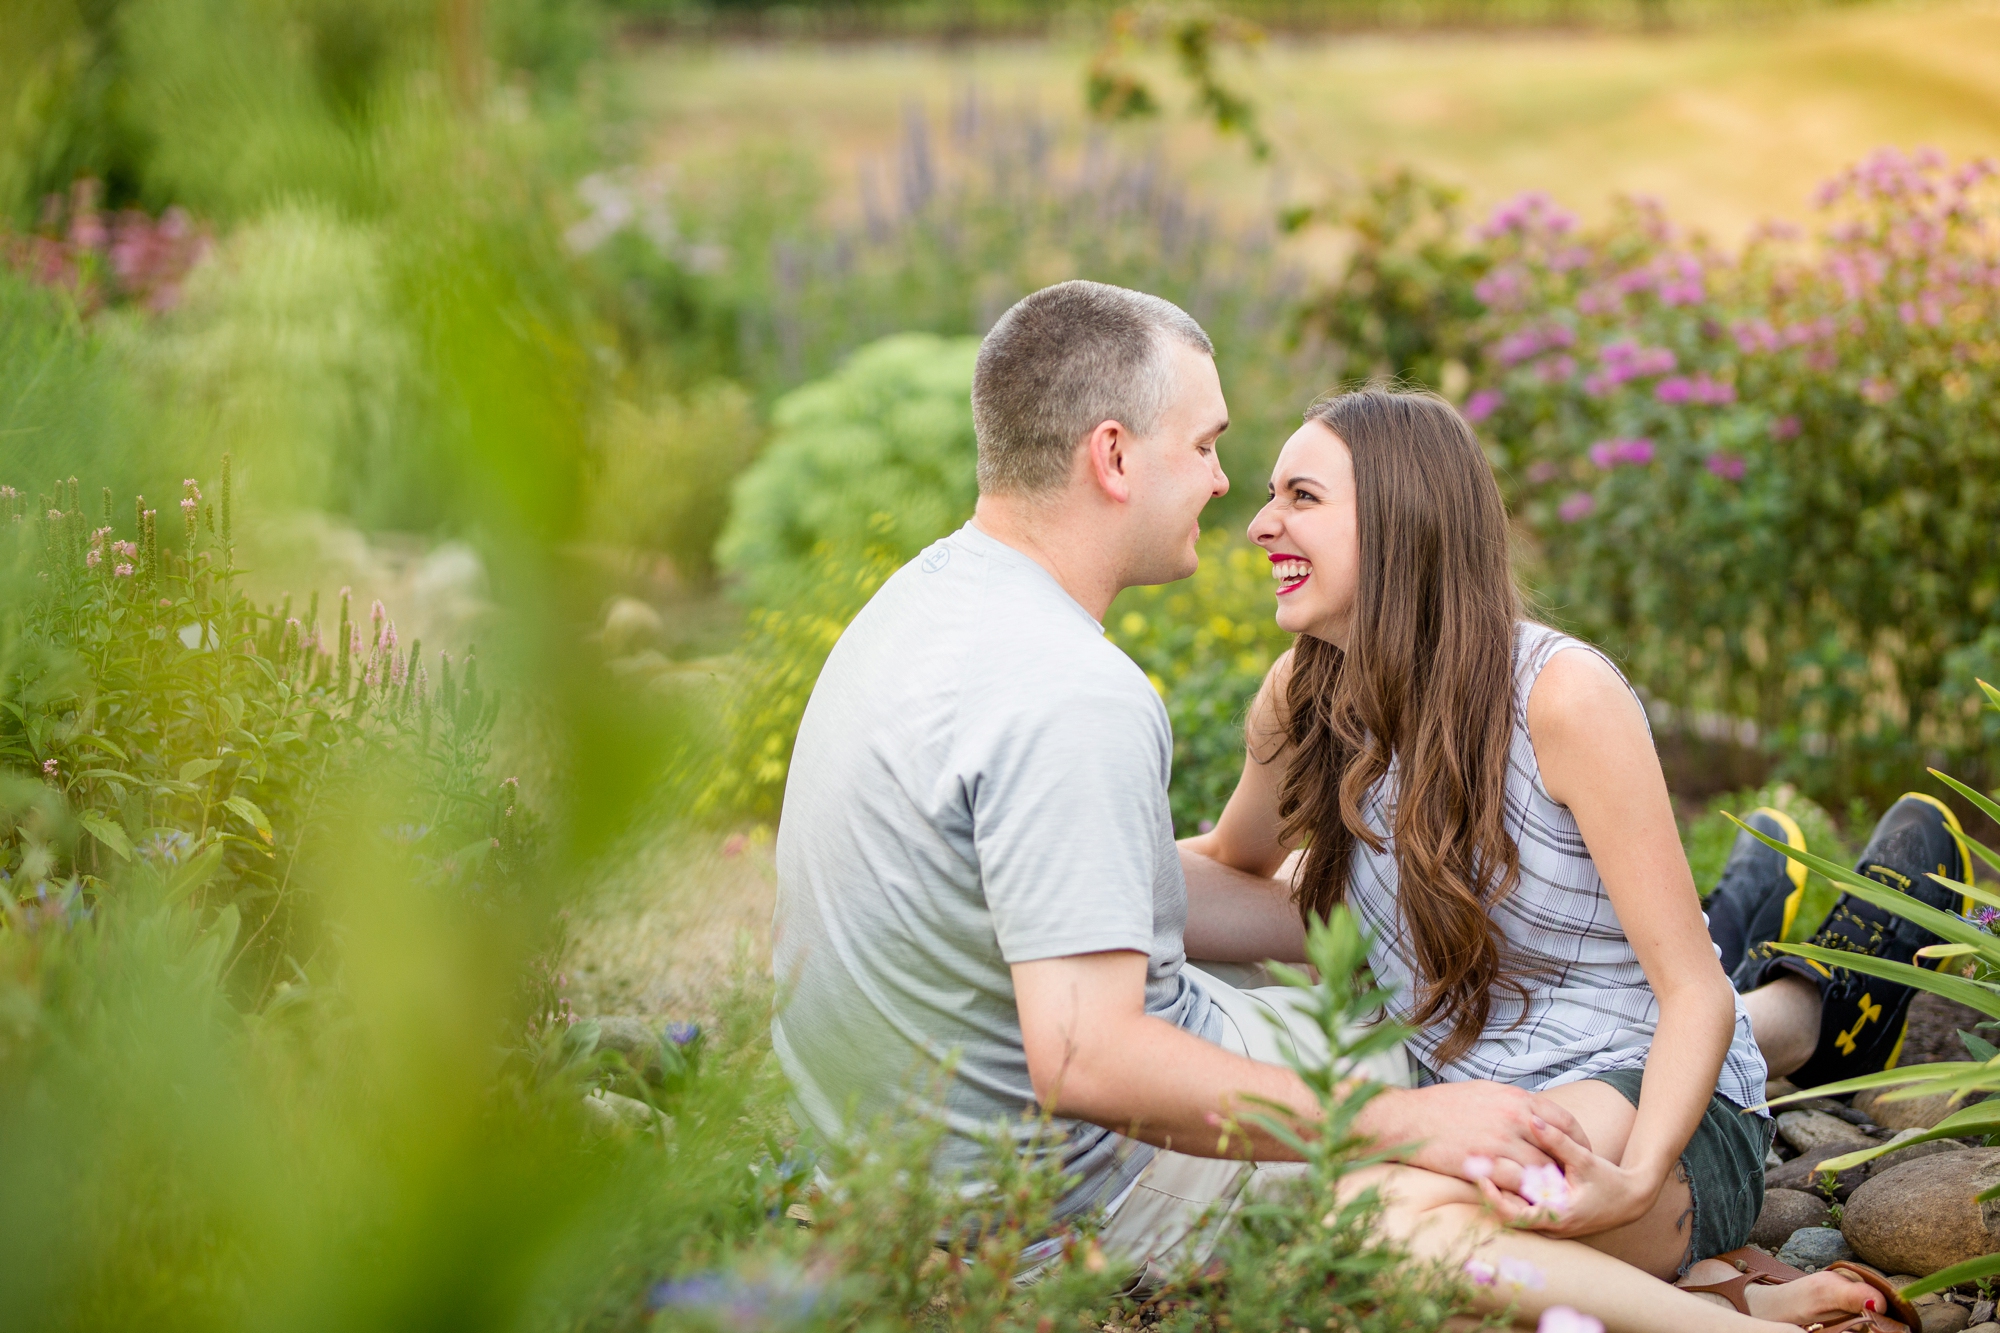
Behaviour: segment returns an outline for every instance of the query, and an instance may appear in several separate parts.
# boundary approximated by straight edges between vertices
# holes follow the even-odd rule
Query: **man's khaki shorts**
[[[1109,1204],[1099,1240],[1109,1255],[1132,1266],[1134,1291],[1156,1287],[1178,1268],[1204,1263],[1242,1204],[1300,1177],[1304,1167],[1291,1162],[1249,1163],[1160,1150],[1121,1197]],[[1307,1008],[1308,994],[1297,988],[1270,984],[1260,967],[1207,963],[1187,969],[1212,998],[1223,1019],[1220,1045],[1261,1062],[1287,1066],[1294,1051],[1313,1061],[1327,1058],[1325,1038]],[[1413,1073],[1403,1046],[1370,1057],[1359,1070],[1390,1087],[1414,1087]]]

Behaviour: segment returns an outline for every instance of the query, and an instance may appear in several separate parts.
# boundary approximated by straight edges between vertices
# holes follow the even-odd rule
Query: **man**
[[[919,1105],[949,1130],[934,1170],[975,1177],[994,1135],[1030,1135],[1037,1107],[1054,1117],[1054,1148],[1071,1183],[1057,1214],[1107,1216],[1102,1242],[1140,1272],[1199,1257],[1216,1233],[1192,1231],[1208,1204],[1245,1197],[1292,1154],[1267,1134],[1219,1136],[1222,1121],[1273,1102],[1311,1121],[1318,1104],[1284,1060],[1281,1038],[1325,1054],[1285,990],[1240,991],[1188,968],[1185,941],[1193,934],[1211,958],[1299,960],[1304,936],[1281,886],[1176,849],[1167,799],[1172,737],[1163,704],[1138,667],[1104,639],[1100,622],[1118,591],[1193,574],[1200,510],[1229,487],[1216,452],[1228,415],[1206,334],[1169,302],[1098,283],[1068,282],[1032,294],[1007,312],[983,341],[972,390],[980,493],[974,519],[895,574],[847,629],[818,680],[797,738],[779,831],[775,969],[782,996],[772,1035],[804,1122],[833,1138],[902,1108],[954,1057],[954,1075]],[[1411,1090],[1402,1059],[1371,1074],[1398,1086],[1370,1103],[1359,1129],[1392,1145],[1422,1141],[1406,1160],[1457,1174],[1468,1153],[1494,1157],[1508,1170],[1549,1161],[1531,1137],[1533,1116],[1573,1131],[1562,1108],[1517,1088],[1475,1082]]]

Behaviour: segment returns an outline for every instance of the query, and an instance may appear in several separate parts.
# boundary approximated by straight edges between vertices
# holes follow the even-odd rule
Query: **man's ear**
[[[1133,441],[1130,432],[1117,420],[1107,419],[1096,426],[1085,440],[1083,448],[1084,462],[1097,489],[1107,498],[1120,503],[1128,501],[1131,495],[1130,451]]]

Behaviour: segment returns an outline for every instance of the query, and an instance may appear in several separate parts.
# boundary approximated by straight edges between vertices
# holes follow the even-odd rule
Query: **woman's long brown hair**
[[[1358,515],[1359,575],[1347,650],[1303,634],[1297,640],[1286,701],[1288,764],[1279,793],[1286,836],[1309,839],[1294,891],[1302,916],[1324,915],[1346,899],[1357,839],[1376,852],[1393,847],[1400,919],[1420,983],[1411,1019],[1419,1028],[1450,1024],[1435,1057],[1444,1064],[1463,1054],[1486,1027],[1496,987],[1524,999],[1527,992],[1489,912],[1517,884],[1520,856],[1505,824],[1505,785],[1512,728],[1512,642],[1522,608],[1510,567],[1507,516],[1491,469],[1472,430],[1446,401],[1434,394],[1370,388],[1325,399],[1306,413],[1342,439],[1352,455]],[[1391,829],[1370,829],[1361,812],[1368,790],[1388,775],[1395,765]]]

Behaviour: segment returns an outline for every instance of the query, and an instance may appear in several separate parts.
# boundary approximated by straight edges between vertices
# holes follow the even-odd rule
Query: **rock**
[[[1850,1150],[1872,1146],[1874,1141],[1854,1126],[1821,1110],[1784,1111],[1777,1116],[1777,1133],[1804,1156],[1818,1149],[1834,1147]]]
[[[1972,1325],[1966,1329],[1964,1333],[2000,1333],[2000,1323],[1987,1321]]]
[[[1955,1304],[1941,1302],[1920,1309],[1922,1333],[1963,1333],[1969,1322],[1969,1315],[1966,1309]]]
[[[1876,1124],[1895,1130],[1931,1128],[1953,1112],[1982,1098],[1975,1096],[1953,1103],[1949,1092],[1896,1101],[1884,1100],[1884,1093],[1871,1091],[1856,1095],[1855,1106],[1866,1113]]]
[[[1843,1212],[1842,1231],[1863,1259],[1886,1272],[1907,1272],[1921,1276],[2000,1249],[2000,1225],[1992,1225],[1972,1197],[2000,1180],[2000,1149],[1963,1149],[1934,1153],[1878,1170],[1852,1192]]]
[[[1978,1300],[1971,1306],[1970,1317],[1972,1322],[1976,1324],[1989,1322],[1993,1319],[1996,1306],[1993,1300]]]
[[[1839,1231],[1826,1227],[1807,1227],[1794,1231],[1776,1255],[1778,1261],[1809,1272],[1821,1269],[1839,1260],[1853,1260],[1857,1255]]]
[[[664,621],[658,612],[648,604],[635,598],[622,596],[613,600],[606,612],[602,631],[605,648],[614,655],[624,655],[659,640],[664,630]]]
[[[1817,1194],[1818,1164],[1823,1161],[1853,1151],[1857,1144],[1818,1149],[1801,1155],[1766,1173],[1766,1188],[1800,1190]],[[1834,1197],[1843,1201],[1870,1176],[1871,1164],[1864,1164],[1844,1170],[1836,1178]]]
[[[1977,1033],[1977,1024],[1988,1021],[1985,1015],[1974,1009],[1926,992],[1919,992],[1912,998],[1903,1046],[1898,1061],[1899,1067],[1942,1061],[1964,1061],[1970,1057],[1957,1033],[1961,1030]]]
[[[1967,1150],[1965,1145],[1955,1140],[1933,1140],[1888,1152],[1866,1165],[1870,1178],[1880,1175],[1897,1166],[1941,1153]],[[1923,1132],[1919,1130],[1908,1130],[1901,1133],[1909,1135]],[[1891,1145],[1897,1140],[1890,1139]]]
[[[1767,1100],[1773,1100],[1800,1091],[1790,1081],[1784,1078],[1766,1080],[1765,1095]]]
[[[581,1099],[587,1118],[595,1130],[603,1135],[626,1129],[643,1129],[649,1126],[659,1117],[659,1113],[646,1103],[614,1092],[596,1090]]]
[[[1817,1195],[1793,1189],[1767,1189],[1763,1206],[1750,1235],[1751,1243],[1773,1250],[1782,1247],[1794,1233],[1802,1229],[1826,1226],[1830,1213],[1829,1205]]]
[[[1767,1173],[1782,1166],[1786,1160],[1778,1154],[1777,1149],[1773,1146],[1768,1148],[1764,1162],[1764,1167]]]

